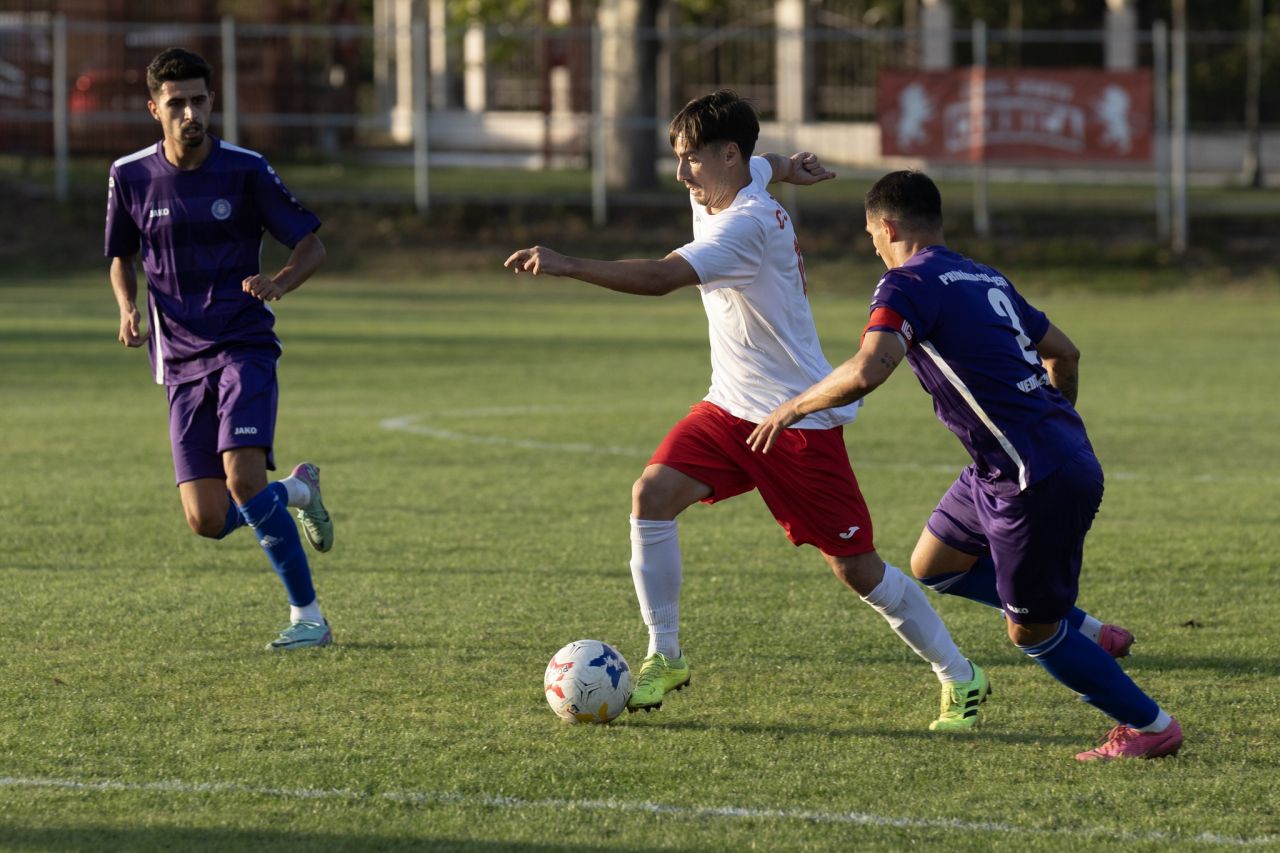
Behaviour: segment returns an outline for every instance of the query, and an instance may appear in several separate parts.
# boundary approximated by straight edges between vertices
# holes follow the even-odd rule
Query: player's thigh
[[[850,557],[874,551],[873,528],[870,514],[847,455],[841,427],[826,430],[786,429],[768,454],[754,453],[741,441],[748,470],[768,507],[795,545],[811,544],[830,557]]]
[[[967,571],[978,558],[988,553],[990,546],[975,499],[977,495],[972,465],[964,470],[939,501],[922,531],[911,557],[911,567],[914,577],[921,578]]]
[[[219,448],[219,437],[217,372],[208,376],[177,385],[167,386],[169,405],[169,431],[176,483],[200,479],[224,479],[224,473]]]
[[[632,516],[638,519],[659,520],[672,520],[689,506],[712,495],[712,486],[675,468],[661,464],[649,464],[633,486],[632,499]]]
[[[922,531],[911,556],[911,569],[914,576],[921,579],[942,575],[953,574],[968,571],[978,559],[977,555],[960,550],[942,541],[926,526]]]
[[[980,504],[996,568],[997,588],[1009,619],[1020,624],[1052,624],[1067,616],[1077,599],[1085,539],[1102,497],[1101,469],[1090,451],[1017,495]]]
[[[655,502],[660,499],[659,490],[667,491],[670,501],[662,508],[667,511],[677,507],[676,514],[697,500],[713,503],[750,491],[754,486],[753,480],[744,469],[739,453],[734,452],[737,445],[745,446],[744,426],[749,432],[750,425],[730,415],[712,404],[701,402],[691,408],[691,412],[671,429],[650,458],[649,463],[633,490],[633,510],[655,510],[646,496],[652,490]]]
[[[224,529],[229,509],[230,499],[224,478],[202,478],[187,480],[179,484],[179,493],[185,517],[193,532],[205,537],[216,537]]]
[[[217,411],[219,423],[218,448],[224,455],[229,451],[247,448],[259,448],[264,452],[265,470],[275,470],[273,449],[278,400],[278,387],[274,362],[254,359],[234,362],[223,367],[219,374]],[[234,472],[228,471],[229,480],[235,485]]]

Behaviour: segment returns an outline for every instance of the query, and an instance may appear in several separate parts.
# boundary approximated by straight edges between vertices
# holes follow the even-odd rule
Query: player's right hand
[[[118,340],[127,347],[134,348],[142,346],[148,338],[148,331],[140,329],[140,315],[136,308],[121,313]]]
[[[517,274],[523,271],[530,272],[535,276],[540,274],[561,275],[565,267],[564,256],[546,247],[537,246],[519,250],[512,254],[504,263],[504,267],[512,269]]]

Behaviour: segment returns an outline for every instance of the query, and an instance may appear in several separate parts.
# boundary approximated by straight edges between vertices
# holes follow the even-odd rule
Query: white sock
[[[1138,730],[1145,733],[1157,733],[1162,732],[1167,729],[1172,722],[1172,718],[1162,709],[1160,709],[1158,716],[1151,724],[1140,728]]]
[[[630,567],[642,617],[650,635],[647,656],[657,652],[669,657],[678,657],[680,653],[678,633],[678,605],[682,579],[682,563],[675,520],[647,520],[630,517],[632,552]]]
[[[297,623],[303,621],[318,623],[323,623],[324,621],[318,602],[318,598],[308,605],[300,607],[290,604],[290,619],[291,623]]]
[[[1086,614],[1078,630],[1096,644],[1099,642],[1100,634],[1103,624],[1097,619],[1091,615]]]
[[[903,572],[885,562],[883,580],[873,591],[862,599],[885,618],[891,627],[916,654],[930,663],[939,679],[943,684],[971,680],[973,676],[973,667],[959,651],[942,621],[917,584],[907,579]]]
[[[307,506],[311,501],[311,492],[307,483],[292,475],[278,481],[286,488],[288,496],[287,506],[291,508],[299,508]]]

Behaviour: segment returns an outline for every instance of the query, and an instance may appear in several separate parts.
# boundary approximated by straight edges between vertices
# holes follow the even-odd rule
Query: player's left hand
[[[825,167],[816,155],[810,152],[799,152],[791,156],[792,169],[787,181],[799,185],[810,185],[835,178],[836,174]]]
[[[287,291],[286,287],[281,283],[274,281],[271,277],[260,274],[244,278],[242,285],[243,291],[263,301],[278,301]]]
[[[776,442],[785,429],[802,419],[803,415],[798,412],[794,401],[788,401],[775,409],[763,422],[756,426],[747,438],[747,443],[753,451],[767,453]]]

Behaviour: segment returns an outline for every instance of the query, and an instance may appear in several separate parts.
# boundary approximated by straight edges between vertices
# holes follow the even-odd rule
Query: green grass
[[[989,202],[994,213],[1070,213],[1087,216],[1128,213],[1155,219],[1155,188],[1148,182],[1065,183],[1009,181],[997,174],[989,181]],[[267,152],[278,171],[302,199],[413,199],[414,173],[407,156],[401,164],[352,157],[292,160],[283,153]],[[429,171],[429,189],[436,201],[480,198],[509,199],[517,197],[540,201],[590,203],[593,176],[587,169],[530,169],[432,166]],[[1240,218],[1275,217],[1280,211],[1280,191],[1225,185],[1194,186],[1188,190],[1190,214]],[[887,170],[832,164],[841,179],[813,186],[797,197],[800,204],[817,209],[850,206],[860,214],[863,192]],[[54,183],[53,161],[49,158],[0,154],[0,180],[50,192]],[[73,194],[98,199],[113,157],[85,156],[71,160],[68,179]],[[938,181],[950,214],[967,216],[973,204],[973,183],[961,177]],[[677,205],[686,192],[674,178],[674,160],[661,172],[653,194]],[[794,188],[782,186],[777,191],[790,196]]]
[[[705,319],[692,291],[650,301],[571,284],[442,271],[414,279],[323,275],[277,307],[285,354],[277,454],[283,468],[305,457],[321,463],[339,542],[312,564],[338,644],[320,652],[274,655],[261,650],[287,612],[278,583],[247,533],[214,543],[187,533],[171,478],[163,391],[150,383],[144,355],[115,344],[115,309],[104,274],[0,281],[0,847],[6,850],[276,849],[635,850],[849,849],[1162,850],[1280,845],[1275,722],[1280,703],[1275,493],[1280,485],[1280,404],[1274,391],[1280,304],[1273,277],[1246,287],[1148,292],[1114,272],[1118,295],[1067,290],[1068,276],[1014,275],[1084,350],[1080,405],[1109,474],[1107,496],[1088,545],[1081,604],[1139,637],[1127,670],[1182,720],[1189,741],[1175,760],[1080,767],[1070,755],[1101,737],[1108,724],[1009,646],[997,614],[968,602],[931,596],[963,649],[989,669],[996,692],[975,735],[948,739],[925,731],[938,701],[930,671],[826,571],[816,551],[792,548],[754,495],[682,516],[684,637],[694,684],[653,715],[627,715],[609,727],[563,726],[543,703],[539,682],[548,656],[572,638],[611,640],[637,665],[645,643],[627,568],[629,490],[649,451],[707,386]],[[932,505],[965,460],[909,375],[880,389],[846,435],[887,558],[903,564]],[[844,358],[861,326],[873,268],[814,270],[814,305],[830,358]]]

